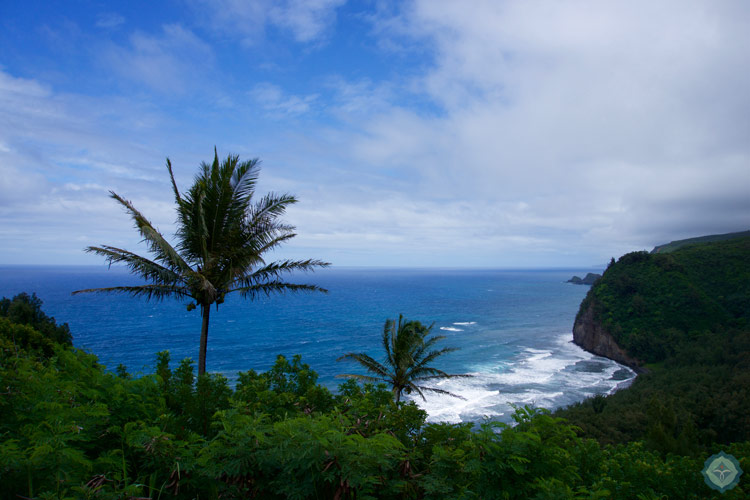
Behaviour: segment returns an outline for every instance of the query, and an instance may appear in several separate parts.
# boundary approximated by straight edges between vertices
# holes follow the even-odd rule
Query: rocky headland
[[[638,373],[642,373],[643,369],[640,362],[636,359],[628,355],[624,349],[617,343],[611,333],[607,331],[601,323],[595,319],[594,310],[594,302],[592,301],[586,307],[577,317],[573,329],[573,342],[588,352],[611,359],[629,367]]]
[[[569,283],[584,285],[593,285],[602,275],[594,273],[587,273],[583,279],[578,276],[574,276],[566,282]]]

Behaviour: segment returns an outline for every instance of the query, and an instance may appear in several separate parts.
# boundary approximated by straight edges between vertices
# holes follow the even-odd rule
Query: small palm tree
[[[327,291],[314,285],[286,283],[281,276],[294,271],[307,271],[330,264],[317,260],[287,260],[267,263],[262,256],[295,236],[294,227],[283,223],[280,219],[287,207],[298,200],[288,194],[277,195],[270,193],[254,201],[254,192],[259,172],[258,159],[240,162],[238,156],[230,155],[220,164],[216,148],[213,164],[202,163],[193,185],[186,193],[181,194],[175,181],[170,160],[167,165],[175,198],[177,214],[176,246],[172,246],[130,202],[111,191],[111,196],[129,213],[153,258],[149,259],[126,250],[107,245],[87,247],[86,251],[105,257],[109,264],[124,263],[133,273],[145,279],[148,284],[80,290],[72,293],[105,292],[123,293],[159,300],[169,297],[190,300],[188,311],[200,306],[202,321],[199,354],[199,375],[205,373],[210,306],[222,303],[228,293],[238,292],[242,297],[253,299],[258,296],[289,291]]]
[[[378,382],[383,381],[391,385],[396,403],[400,402],[403,393],[410,394],[415,391],[425,400],[423,390],[465,399],[460,396],[438,388],[419,385],[425,381],[472,376],[466,375],[449,374],[428,365],[440,356],[457,350],[458,348],[447,347],[437,350],[431,350],[436,343],[446,337],[443,336],[433,336],[428,339],[434,324],[427,328],[418,321],[407,321],[400,315],[397,323],[389,318],[385,323],[381,340],[386,354],[384,365],[363,353],[349,353],[340,357],[336,361],[353,360],[375,375],[345,374],[337,376],[357,379],[370,382]]]

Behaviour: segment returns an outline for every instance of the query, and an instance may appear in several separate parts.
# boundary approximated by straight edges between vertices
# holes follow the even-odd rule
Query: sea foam
[[[570,334],[563,334],[547,349],[523,348],[513,360],[492,366],[485,363],[478,365],[470,378],[445,379],[435,383],[435,387],[459,395],[465,399],[426,392],[426,402],[417,396],[412,399],[428,413],[428,422],[444,421],[456,423],[463,421],[479,422],[486,418],[508,421],[514,405],[528,405],[551,409],[558,408],[597,394],[607,394],[630,383],[635,373],[611,360],[593,355],[570,342]],[[627,369],[632,377],[625,380],[617,380],[613,378],[615,371]]]

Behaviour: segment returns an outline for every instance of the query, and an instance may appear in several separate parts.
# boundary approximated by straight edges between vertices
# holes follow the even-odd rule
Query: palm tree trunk
[[[208,333],[209,321],[210,305],[202,304],[201,307],[202,321],[202,325],[200,341],[198,374],[199,376],[205,374],[206,370],[207,337]]]

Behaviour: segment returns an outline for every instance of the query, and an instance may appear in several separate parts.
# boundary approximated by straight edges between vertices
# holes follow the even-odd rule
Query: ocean
[[[328,289],[329,293],[284,294],[249,302],[233,295],[211,313],[206,368],[235,380],[239,371],[269,369],[278,354],[290,357],[298,353],[320,376],[319,381],[334,391],[340,381],[335,375],[357,371],[357,364],[335,360],[347,352],[365,352],[377,359],[382,357],[381,336],[385,319],[403,317],[433,325],[433,332],[446,336],[441,345],[460,348],[440,358],[433,365],[449,373],[470,374],[474,377],[439,381],[435,386],[460,395],[465,399],[427,393],[427,401],[415,400],[429,414],[429,421],[480,421],[487,418],[509,421],[513,405],[532,405],[551,409],[577,402],[593,395],[609,393],[629,383],[635,375],[629,368],[586,352],[572,343],[572,327],[578,307],[589,287],[565,283],[574,273],[582,276],[593,269],[508,270],[331,268],[293,277],[289,281],[315,284]],[[139,283],[126,269],[94,266],[38,267],[0,266],[0,295],[10,297],[22,291],[34,292],[44,301],[43,310],[59,322],[69,323],[76,347],[96,354],[103,365],[113,369],[122,363],[134,374],[153,372],[157,351],[169,350],[174,363],[187,356],[197,361],[201,321],[199,310],[187,311],[185,304],[172,299],[161,302],[110,294],[70,295],[73,290]]]

